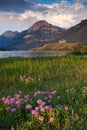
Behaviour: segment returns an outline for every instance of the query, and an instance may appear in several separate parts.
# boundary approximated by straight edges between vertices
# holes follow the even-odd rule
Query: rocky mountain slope
[[[7,44],[5,47],[6,49],[15,50],[28,50],[35,47],[48,43],[54,43],[59,41],[60,38],[61,40],[61,35],[65,30],[59,27],[54,26],[50,24],[44,20],[40,21],[39,21],[34,24],[28,29],[22,32],[17,35],[9,42]]]
[[[63,38],[66,39],[67,43],[68,42],[76,43],[74,42],[83,43],[87,43],[87,19],[85,20],[83,20],[78,24],[77,25],[70,28],[63,33]]]

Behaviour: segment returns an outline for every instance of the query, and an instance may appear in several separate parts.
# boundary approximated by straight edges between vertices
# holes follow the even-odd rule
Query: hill
[[[54,44],[48,44],[35,48],[31,50],[36,51],[63,51],[73,53],[87,53],[87,43],[83,44],[77,43],[63,43],[65,44],[61,43],[61,44],[56,43]]]

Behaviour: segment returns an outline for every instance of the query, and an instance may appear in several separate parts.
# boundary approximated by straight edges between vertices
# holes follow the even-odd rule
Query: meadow
[[[68,56],[54,57],[45,57],[23,58],[18,57],[12,58],[8,58],[0,59],[0,130],[53,130],[51,129],[58,130],[87,130],[87,55],[66,55]]]

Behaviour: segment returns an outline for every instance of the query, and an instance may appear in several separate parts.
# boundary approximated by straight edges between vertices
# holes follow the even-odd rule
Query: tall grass
[[[82,56],[68,55],[70,56],[54,57],[48,57],[28,58],[22,58],[18,57],[16,58],[12,58],[0,59],[0,98],[5,97],[9,95],[14,95],[12,94],[19,92],[17,91],[22,91],[22,94],[29,94],[34,95],[32,94],[36,91],[51,91],[55,90],[57,91],[59,96],[61,96],[60,104],[68,105],[69,107],[74,109],[76,113],[80,108],[82,112],[83,108],[80,107],[86,105],[85,100],[83,102],[83,97],[81,97],[83,87],[86,87],[87,85],[87,56]],[[0,117],[3,121],[3,125],[8,124],[9,121],[7,119],[5,122],[5,116],[3,116],[3,119]],[[20,79],[20,76],[24,77],[23,78],[23,80]],[[85,114],[82,114],[86,116],[87,113],[85,112]],[[1,106],[2,108],[2,102],[0,102]],[[78,130],[76,129],[71,129],[74,130]],[[83,130],[87,130],[87,126],[86,129]],[[67,129],[70,130],[70,129],[71,128]],[[2,122],[1,120],[0,123]],[[81,130],[83,129],[78,129]]]
[[[63,57],[54,57],[30,58],[12,58],[0,59],[0,96],[9,94],[8,93],[8,92],[11,94],[18,90],[22,90],[25,92],[30,91],[32,92],[36,90],[48,90],[46,89],[52,90],[56,89],[64,92],[65,89],[72,87],[79,88],[87,85],[87,56],[65,56]],[[29,83],[25,83],[20,81],[20,75],[22,75],[28,77],[32,77],[34,80],[34,82],[30,81]],[[38,81],[38,79],[39,78],[42,80]]]

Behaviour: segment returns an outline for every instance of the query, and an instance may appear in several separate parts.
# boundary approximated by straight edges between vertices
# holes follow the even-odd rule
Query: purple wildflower
[[[29,95],[25,95],[24,98],[25,99],[29,99],[30,96]]]
[[[44,100],[47,100],[48,98],[49,97],[44,97]]]
[[[11,98],[10,101],[11,104],[15,104],[16,103],[16,99],[15,98]]]
[[[6,107],[6,110],[9,111],[11,110],[11,107]]]
[[[48,100],[48,103],[52,102],[50,101],[52,100]]]
[[[27,109],[25,110],[28,110],[32,108],[33,107],[29,104],[26,104],[25,108]]]
[[[16,108],[13,108],[12,107],[11,112],[15,112],[16,110]]]
[[[49,97],[51,100],[52,96],[53,95],[48,95],[48,99]]]

